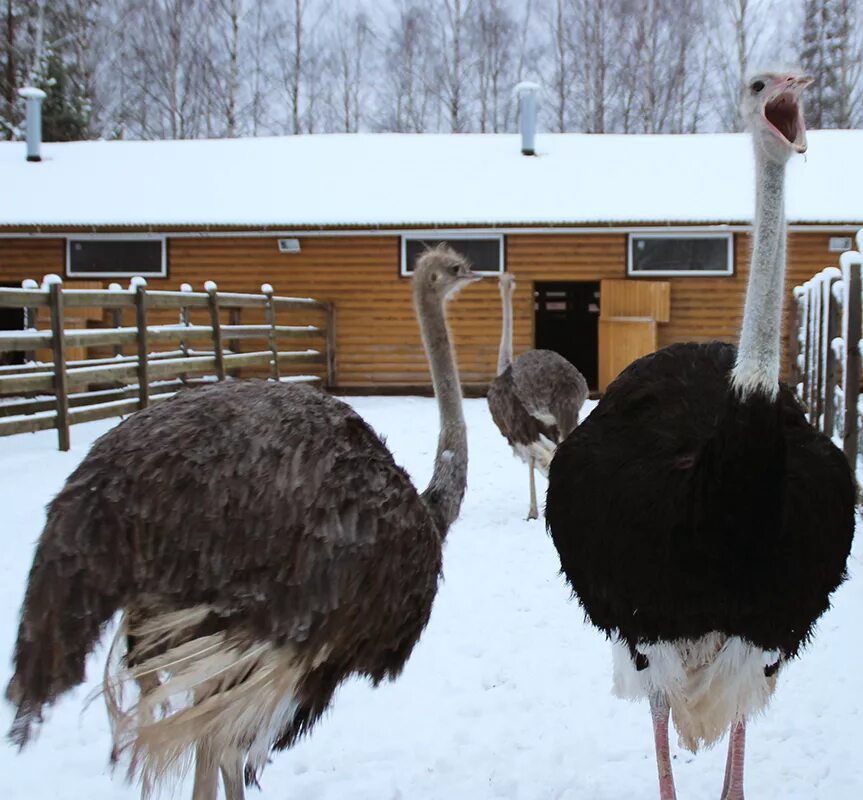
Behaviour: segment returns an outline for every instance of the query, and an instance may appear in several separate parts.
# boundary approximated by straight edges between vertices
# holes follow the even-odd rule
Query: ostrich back
[[[557,353],[549,350],[531,350],[521,355],[491,383],[488,393],[489,408],[496,425],[517,453],[546,438],[551,445],[551,449],[566,438],[578,423],[579,412],[587,397],[588,389],[585,379],[576,367]]]
[[[262,642],[316,653],[315,669],[307,675],[294,730],[285,732],[284,745],[324,709],[338,681],[355,671],[376,681],[399,673],[429,618],[441,568],[442,537],[412,483],[368,425],[344,403],[308,387],[252,381],[220,384],[181,393],[167,402],[135,414],[99,439],[50,506],[26,591],[9,696],[19,707],[18,741],[26,741],[27,727],[43,705],[83,679],[84,661],[109,617],[119,608],[131,609],[137,618],[201,606],[212,609],[202,628],[205,634],[222,631],[234,642]]]
[[[790,389],[782,385],[776,402],[754,397],[741,402],[730,390],[729,379],[736,348],[722,343],[674,345],[633,362],[612,385],[588,419],[559,447],[551,466],[546,512],[548,526],[561,559],[561,567],[590,620],[609,635],[618,635],[629,644],[697,638],[716,631],[792,657],[810,635],[815,621],[829,606],[829,596],[843,579],[853,533],[855,495],[852,474],[841,451],[808,424]]]

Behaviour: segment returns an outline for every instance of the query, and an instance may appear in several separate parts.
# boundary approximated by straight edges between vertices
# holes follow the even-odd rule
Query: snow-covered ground
[[[250,798],[301,800],[656,800],[658,795],[647,706],[619,701],[610,695],[610,648],[585,622],[557,572],[557,556],[541,522],[527,522],[527,469],[514,459],[491,421],[483,399],[465,402],[471,448],[469,486],[461,517],[448,536],[444,578],[430,624],[399,681],[374,690],[359,680],[345,685],[321,725],[292,751],[277,755],[264,773],[261,794],[250,791]],[[863,794],[858,738],[863,734],[863,580],[858,547],[851,563],[852,579],[838,591],[834,609],[823,618],[812,647],[782,675],[771,709],[748,728],[747,796],[791,800],[858,800]],[[109,735],[105,712],[99,699],[82,712],[84,700],[96,684],[105,651],[101,649],[90,662],[89,680],[52,709],[37,741],[21,754],[0,744],[0,791],[11,800],[136,798],[137,791],[108,769]],[[0,683],[7,683],[18,608],[45,506],[97,436],[115,423],[107,421],[73,427],[73,451],[60,454],[53,431],[0,439],[0,645],[4,652]],[[350,402],[373,424],[420,486],[429,478],[436,440],[437,413],[432,399],[402,398],[350,398]],[[718,797],[723,778],[724,744],[694,757],[673,745],[680,800]],[[0,713],[0,726],[7,727],[11,718],[8,706]],[[174,795],[187,800],[189,786]]]

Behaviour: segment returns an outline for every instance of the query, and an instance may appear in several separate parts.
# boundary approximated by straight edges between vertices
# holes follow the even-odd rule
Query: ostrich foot
[[[532,507],[529,511],[525,521],[530,521],[538,519],[538,510]]]
[[[660,794],[660,800],[676,800],[676,794],[670,757],[668,735],[668,728],[670,708],[666,697],[663,693],[650,694],[650,706],[653,725]]]
[[[745,741],[745,720],[740,720],[732,724],[729,736],[729,743],[724,782],[721,800],[744,800],[743,785],[743,776]]]

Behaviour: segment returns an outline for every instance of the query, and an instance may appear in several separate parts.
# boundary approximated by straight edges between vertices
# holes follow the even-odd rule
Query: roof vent
[[[26,87],[19,89],[19,95],[26,100],[26,127],[27,161],[36,162],[41,161],[41,145],[42,133],[41,106],[42,102],[47,96],[45,92],[35,87]]]
[[[515,91],[519,98],[520,114],[520,129],[522,141],[521,150],[523,155],[535,156],[535,138],[537,123],[538,95],[540,87],[536,82],[524,81],[516,85]]]

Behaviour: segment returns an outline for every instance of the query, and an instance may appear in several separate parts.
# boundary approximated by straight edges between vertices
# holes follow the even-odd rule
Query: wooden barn
[[[751,143],[747,135],[635,136],[566,134],[537,136],[536,155],[523,155],[518,135],[432,135],[360,134],[207,141],[93,142],[42,145],[40,162],[27,162],[23,143],[0,143],[0,285],[17,286],[24,280],[56,272],[67,282],[110,283],[141,275],[155,288],[200,287],[209,279],[226,291],[258,291],[261,283],[271,283],[278,294],[332,301],[336,310],[337,386],[346,391],[405,391],[428,386],[429,378],[411,305],[409,278],[414,257],[426,243],[444,239],[465,252],[491,279],[466,291],[451,313],[464,385],[480,392],[494,375],[501,320],[496,274],[504,270],[516,274],[514,333],[516,352],[539,346],[560,351],[583,371],[593,389],[601,390],[633,357],[676,341],[734,338],[739,325],[748,266],[753,187]],[[789,288],[835,261],[863,222],[863,131],[810,132],[808,154],[792,161],[788,176]],[[7,313],[0,327],[17,328],[22,321]]]

